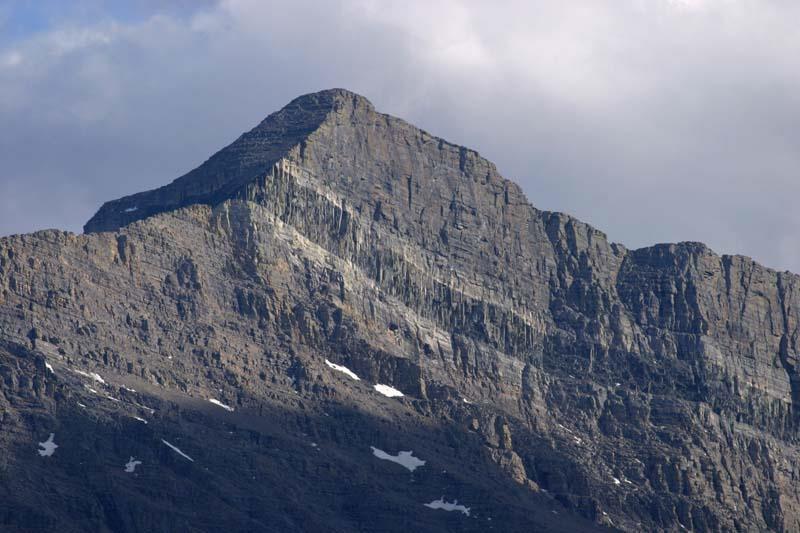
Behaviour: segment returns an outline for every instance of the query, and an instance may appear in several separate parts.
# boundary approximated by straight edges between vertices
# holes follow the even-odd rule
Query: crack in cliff
[[[790,354],[789,340],[789,332],[790,328],[789,319],[789,312],[785,287],[782,274],[778,274],[777,281],[778,295],[783,323],[783,332],[781,336],[779,348],[779,357],[781,364],[786,372],[788,377],[791,389],[791,409],[793,416],[792,420],[795,428],[800,420],[800,374],[797,367],[798,359],[796,354]]]

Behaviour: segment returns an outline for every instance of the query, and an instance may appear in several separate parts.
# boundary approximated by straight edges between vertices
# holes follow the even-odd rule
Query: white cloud
[[[164,184],[197,164],[296,95],[341,85],[368,96],[379,109],[399,115],[455,142],[469,145],[496,162],[504,175],[521,183],[535,206],[574,213],[630,247],[675,240],[703,240],[718,251],[747,253],[772,266],[800,271],[800,258],[792,245],[800,227],[792,200],[800,194],[798,136],[800,73],[794,64],[800,45],[794,22],[800,14],[800,4],[783,0],[610,0],[470,2],[343,0],[329,2],[230,0],[187,11],[156,12],[135,21],[60,26],[0,50],[0,157],[6,164],[0,180],[0,234],[54,225],[77,230],[103,200]],[[59,202],[27,191],[57,189]]]
[[[0,60],[0,65],[7,68],[12,68],[17,66],[21,64],[23,60],[23,56],[17,50],[12,50],[5,53]]]

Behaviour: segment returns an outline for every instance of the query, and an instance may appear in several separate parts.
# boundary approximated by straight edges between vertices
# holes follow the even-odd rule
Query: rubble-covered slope
[[[143,530],[208,529],[357,531],[422,530],[574,531],[605,527],[625,530],[790,531],[800,528],[797,433],[799,277],[766,269],[744,257],[717,256],[701,244],[687,243],[630,251],[568,215],[538,211],[477,152],[453,145],[374,109],[367,99],[334,89],[298,98],[200,167],[164,188],[106,203],[80,236],[52,231],[0,239],[0,317],[4,464],[0,476],[7,497],[0,506],[0,523],[20,528],[65,521],[76,529]],[[410,450],[427,463],[412,472],[374,455],[371,446],[391,454]],[[59,446],[50,457],[35,453],[52,432]],[[373,386],[385,384],[405,393],[402,398],[385,398]],[[470,511],[431,509],[456,499]],[[130,456],[144,458],[133,473],[123,471]],[[326,360],[358,374],[359,381],[327,364]],[[161,438],[194,459],[184,459]]]

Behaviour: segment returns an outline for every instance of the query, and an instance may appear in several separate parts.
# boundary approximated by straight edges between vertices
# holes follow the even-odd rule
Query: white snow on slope
[[[101,384],[106,384],[106,383],[102,377],[98,374],[94,372],[90,373],[88,373],[78,370],[74,370],[74,372],[85,377],[88,377]]]
[[[54,374],[56,374],[55,373],[53,368],[49,362],[45,362],[46,369],[50,372]]]
[[[163,439],[161,439],[163,443],[169,447],[174,451],[186,459],[192,462],[194,462],[194,460],[183,452],[177,447],[167,441]]]
[[[208,401],[211,403],[223,408],[224,409],[230,412],[234,412],[234,408],[227,405],[216,399],[209,399]]]
[[[138,407],[144,409],[150,412],[151,414],[155,412],[155,409],[151,408],[135,402],[132,403]]]
[[[146,420],[142,418],[137,416],[133,416],[134,419],[143,423],[146,424],[148,423],[147,420]]]
[[[470,508],[466,507],[463,505],[458,504],[457,500],[451,503],[444,501],[443,497],[437,500],[423,505],[432,509],[439,509],[447,511],[459,511],[468,516],[470,515]]]
[[[341,365],[338,365],[329,361],[329,360],[325,359],[326,365],[333,369],[344,373],[350,377],[355,380],[361,380],[356,374],[346,367]]]
[[[54,443],[54,433],[50,433],[49,437],[46,441],[38,443],[39,447],[44,448],[41,450],[37,450],[41,457],[48,457],[54,455],[55,449],[59,447],[58,445]]]
[[[381,384],[374,385],[374,389],[381,394],[388,397],[402,397],[405,395],[398,390],[390,386]]]
[[[135,471],[136,466],[142,464],[142,461],[136,460],[132,455],[129,460],[125,465],[125,472],[130,473],[134,473]]]
[[[137,211],[138,210],[138,206],[134,206],[125,209],[124,212],[128,213]]]
[[[390,461],[400,465],[412,472],[417,468],[426,464],[426,461],[413,457],[413,451],[401,451],[395,456],[393,456],[380,449],[371,446],[372,451],[374,456],[380,459]]]

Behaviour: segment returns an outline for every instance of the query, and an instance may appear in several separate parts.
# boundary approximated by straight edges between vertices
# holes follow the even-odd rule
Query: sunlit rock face
[[[84,235],[48,231],[0,239],[0,442],[1,530],[209,531],[588,531],[618,528],[629,531],[794,531],[800,529],[797,434],[800,283],[796,275],[771,271],[744,257],[718,256],[700,243],[683,243],[630,251],[571,216],[538,210],[475,151],[448,143],[399,119],[378,113],[366,99],[341,89],[299,97],[188,174],[165,187],[109,202],[87,223]]]

